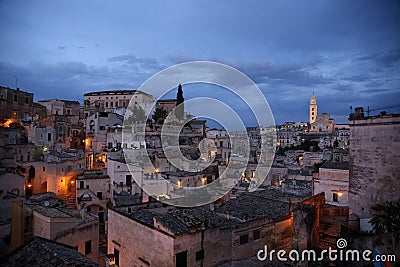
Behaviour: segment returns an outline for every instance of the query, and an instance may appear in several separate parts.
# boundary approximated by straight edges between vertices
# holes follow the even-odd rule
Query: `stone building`
[[[371,228],[369,221],[371,217],[371,212],[370,207],[376,204],[399,199],[400,185],[400,158],[399,154],[400,148],[400,114],[387,115],[384,113],[377,116],[364,116],[363,108],[356,108],[356,112],[350,115],[350,167],[349,171],[350,179],[349,204],[350,212],[359,216],[361,230],[370,230]]]
[[[324,200],[324,194],[310,197],[310,194],[302,196],[288,192],[284,193],[277,190],[262,190],[256,192],[239,194],[236,198],[225,202],[214,203],[206,206],[193,208],[179,208],[162,205],[158,202],[125,207],[115,208],[109,211],[109,221],[108,252],[117,266],[219,266],[224,263],[229,264],[240,260],[244,266],[250,266],[251,258],[256,257],[258,251],[267,245],[269,251],[282,249],[287,251],[294,248],[300,251],[307,248],[317,246],[319,242],[319,219]],[[123,233],[118,229],[129,229]]]
[[[82,122],[81,123],[80,105],[78,101],[62,100],[56,99],[40,100],[40,104],[46,109],[46,117],[39,120],[30,128],[40,127],[38,128],[48,127],[52,127],[55,132],[51,142],[53,142],[53,148],[57,150],[70,149],[70,148],[77,149],[84,149],[84,128]],[[48,140],[48,136],[43,136],[37,139],[43,138]],[[39,129],[38,132],[43,131],[43,129]]]
[[[87,211],[98,216],[100,225],[104,223],[107,217],[107,206],[110,201],[110,177],[106,174],[101,171],[91,170],[86,170],[82,173],[76,176],[76,182],[77,198],[78,210],[86,207]]]
[[[157,101],[156,108],[160,108],[166,111],[166,115],[170,114],[174,109],[176,106],[176,99],[161,99]]]
[[[206,132],[206,137],[214,141],[216,149],[215,159],[221,162],[222,163],[226,163],[229,158],[231,154],[231,144],[229,136],[227,131],[225,130],[215,129],[211,129]]]
[[[41,100],[37,102],[46,108],[46,116],[51,116],[58,115],[66,117],[73,124],[78,124],[79,120],[80,103],[77,101],[65,100],[53,99],[50,99],[46,100]]]
[[[28,170],[26,173],[26,185],[28,190],[27,195],[46,192],[53,192],[59,197],[67,201],[70,207],[75,207],[76,203],[75,186],[76,175],[82,172],[85,167],[83,153],[75,151],[61,151],[63,152],[50,151],[44,155],[43,161],[38,161],[30,162],[25,165],[27,169],[33,168],[33,175],[30,175]]]
[[[27,121],[32,120],[33,116],[33,93],[30,93],[22,91],[18,88],[16,89],[0,86],[0,120],[5,120],[9,119],[19,121],[23,121],[21,120]]]
[[[281,202],[253,195],[244,195],[239,198],[230,201],[220,207],[213,210],[206,208],[179,209],[171,207],[167,208],[143,209],[134,211],[129,208],[114,209],[109,212],[108,252],[113,255],[117,266],[213,266],[234,260],[245,259],[253,256],[267,244],[269,248],[280,249],[288,249],[292,248],[293,219],[289,203]],[[255,200],[259,205],[253,205]],[[121,233],[120,229],[127,229]]]
[[[319,169],[319,173],[314,173],[313,182],[313,195],[319,194],[325,192],[325,197],[326,203],[337,206],[348,206],[349,190],[349,162],[325,162]]]
[[[29,126],[27,127],[26,127],[28,134],[28,138],[30,142],[38,146],[41,146],[46,148],[47,149],[53,149],[55,145],[56,137],[55,129],[53,127],[49,126]]]
[[[315,120],[315,122],[311,123],[311,124],[310,128],[312,132],[317,132],[322,133],[320,132],[332,133],[334,129],[334,119],[330,117],[330,115],[326,113],[321,113],[323,114],[318,114]]]
[[[52,241],[41,237],[33,237],[33,238],[14,251],[3,260],[1,265],[5,267],[28,266],[47,266],[70,267],[78,267],[82,266],[93,267],[99,267],[102,266],[94,262],[77,251],[73,246],[69,246],[61,243]]]
[[[121,126],[123,121],[123,117],[115,113],[103,112],[97,112],[87,118],[85,146],[87,168],[92,169],[94,168],[99,169],[105,165],[106,159],[106,150],[108,150],[109,144],[107,144],[107,139],[108,133],[112,134],[113,133],[112,129],[114,129],[118,126]],[[116,148],[121,148],[123,144],[116,142]],[[100,165],[95,163],[102,163]]]
[[[144,110],[149,110],[156,103],[152,96],[146,93],[136,90],[111,90],[109,91],[91,92],[84,94],[84,109],[94,108],[98,111],[114,112],[121,108],[126,109],[132,100],[132,104],[140,106]]]
[[[31,233],[32,236],[37,236],[58,242],[75,248],[79,252],[95,262],[99,262],[99,224],[98,217],[89,213],[84,210],[81,211],[68,209],[64,207],[59,207],[60,203],[48,200],[43,202],[38,202],[35,200],[31,199],[23,205],[13,205],[12,232],[12,244],[16,247],[15,242],[23,243],[23,239],[30,238],[26,233]],[[15,239],[21,234],[26,238],[20,239]],[[23,216],[17,216],[21,214]]]

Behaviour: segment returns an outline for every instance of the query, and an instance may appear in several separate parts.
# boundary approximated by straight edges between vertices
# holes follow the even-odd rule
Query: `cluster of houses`
[[[174,114],[176,99],[156,100],[149,94],[136,90],[117,90],[85,93],[83,105],[76,101],[53,99],[33,101],[34,94],[0,86],[0,252],[6,266],[43,264],[47,259],[45,255],[33,258],[23,256],[35,254],[38,246],[60,256],[53,259],[61,266],[224,266],[257,265],[256,254],[265,245],[276,250],[284,250],[334,247],[344,228],[354,231],[371,232],[371,205],[397,199],[400,186],[399,167],[396,163],[399,151],[400,115],[365,116],[361,108],[350,116],[349,124],[335,124],[327,113],[318,114],[315,95],[310,100],[310,122],[288,122],[278,126],[247,127],[246,132],[229,132],[225,129],[207,128],[207,120],[200,120],[189,114],[183,114],[188,122],[175,132],[174,127],[167,131],[171,136],[178,135],[179,149],[185,158],[206,164],[207,168],[189,171],[177,167],[168,155],[163,134],[164,120],[168,114]],[[234,158],[247,160],[246,165],[237,176],[228,193],[208,204],[195,207],[178,207],[168,204],[168,200],[182,198],[182,188],[200,188],[219,182]],[[291,263],[305,266],[306,262],[297,261]],[[142,118],[145,113],[153,115]]]

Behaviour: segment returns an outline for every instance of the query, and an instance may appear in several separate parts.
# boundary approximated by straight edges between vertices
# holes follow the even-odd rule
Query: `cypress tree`
[[[180,83],[178,86],[178,90],[176,100],[176,104],[177,108],[175,110],[175,116],[180,120],[182,120],[184,116],[184,100],[182,86]],[[180,105],[182,106],[179,106]]]

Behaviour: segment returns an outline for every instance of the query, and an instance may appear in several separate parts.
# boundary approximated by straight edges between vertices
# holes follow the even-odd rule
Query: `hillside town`
[[[343,249],[337,240],[346,240],[345,250],[371,251],[371,257],[385,254],[387,266],[393,266],[400,257],[400,196],[400,114],[391,114],[383,111],[373,114],[362,107],[352,108],[346,124],[340,124],[317,103],[318,95],[311,91],[309,105],[302,108],[309,116],[307,121],[287,122],[280,125],[259,125],[246,128],[246,132],[231,132],[223,128],[210,127],[208,121],[182,109],[184,88],[177,84],[176,99],[160,99],[139,90],[86,91],[82,101],[61,99],[38,99],[27,89],[0,87],[0,246],[1,266],[164,266],[168,267],[203,266],[372,266],[363,260],[347,262],[342,259],[333,260],[321,251]],[[247,162],[243,170],[235,173],[235,180],[221,197],[199,195],[213,200],[198,206],[173,205],[183,198],[183,188],[196,189],[219,183],[225,188],[224,174],[233,163],[244,158]],[[196,171],[186,171],[172,162],[164,145],[167,137],[175,137],[180,153],[189,160],[197,160],[208,167]],[[315,258],[290,257],[283,261],[276,257],[260,260],[259,253],[265,246],[269,250],[298,251],[313,250]],[[164,136],[163,129],[183,120],[187,121],[181,129],[168,128],[168,136]],[[263,175],[258,168],[262,162],[268,162],[268,171]],[[273,149],[271,157],[263,157],[263,146]],[[244,141],[248,142],[248,150],[240,150]]]

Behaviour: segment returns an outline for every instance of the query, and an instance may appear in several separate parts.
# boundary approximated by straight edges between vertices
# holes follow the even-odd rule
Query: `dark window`
[[[176,267],[187,267],[187,251],[182,251],[184,252],[177,253],[176,256]]]
[[[115,107],[118,107],[118,102],[116,100],[115,105]]]
[[[110,102],[110,107],[113,107],[113,102]]]
[[[51,133],[48,133],[48,137],[47,135],[48,138],[48,141],[51,141]]]
[[[85,255],[86,255],[92,252],[91,244],[91,240],[87,241],[85,243]]]
[[[102,197],[102,192],[97,192],[97,199],[98,197],[101,201]]]
[[[259,230],[254,230],[253,233],[253,239],[256,240],[260,239],[261,235],[261,231]]]
[[[80,181],[80,186],[79,187],[80,189],[84,189],[84,181]]]
[[[204,250],[199,250],[201,251],[197,251],[196,254],[196,261],[198,261],[204,259]]]
[[[43,167],[42,170],[45,171],[45,167]]]
[[[118,250],[114,248],[114,251],[115,263],[118,267],[119,265],[119,251]]]
[[[126,185],[131,185],[132,183],[132,175],[126,175]]]
[[[87,207],[87,212],[91,212],[91,207]]]
[[[333,202],[338,202],[338,194],[337,193],[333,193]]]
[[[28,97],[25,98],[25,103],[28,104]]]
[[[108,107],[108,102],[105,102],[105,106]]]
[[[17,101],[17,96],[18,95],[14,94],[14,101]]]
[[[240,238],[240,245],[242,245],[248,243],[248,234],[244,234],[246,235],[241,235]]]

